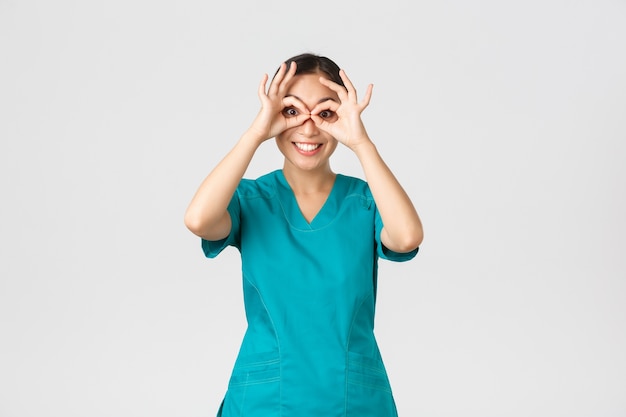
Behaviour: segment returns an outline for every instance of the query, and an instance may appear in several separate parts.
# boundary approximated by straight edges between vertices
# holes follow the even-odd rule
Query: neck
[[[326,192],[331,189],[334,183],[336,174],[332,172],[329,164],[324,167],[310,170],[301,170],[285,162],[283,169],[283,173],[286,179],[293,191],[296,195],[303,194],[309,194],[322,192]]]

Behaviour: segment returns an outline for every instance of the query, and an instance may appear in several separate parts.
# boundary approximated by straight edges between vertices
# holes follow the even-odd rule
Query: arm
[[[301,106],[293,98],[285,97],[288,86],[295,73],[296,67],[294,63],[287,71],[287,66],[283,63],[266,93],[267,74],[265,74],[258,88],[258,94],[262,104],[261,109],[251,126],[242,136],[235,146],[218,164],[204,180],[199,187],[191,201],[185,213],[184,220],[186,226],[191,232],[207,240],[217,240],[227,237],[231,229],[231,220],[227,210],[228,205],[254,154],[260,145],[266,140],[275,136],[286,129],[302,123],[306,119],[305,112],[295,117],[284,117],[283,108],[290,106]]]
[[[250,132],[246,132],[235,146],[210,173],[203,181],[193,197],[185,213],[184,221],[187,228],[193,233],[207,240],[219,240],[229,235],[231,228],[231,220],[227,208],[230,201],[256,150],[262,141],[256,136]]]
[[[423,231],[420,219],[410,199],[391,171],[382,159],[373,143],[367,138],[363,138],[363,143],[352,149],[357,156],[362,166],[369,186],[381,216],[384,226],[381,232],[381,242],[389,249],[395,252],[404,253],[412,251],[420,245],[423,239]]]
[[[381,216],[384,225],[381,235],[382,243],[389,249],[395,252],[404,253],[412,251],[420,245],[423,239],[423,228],[419,217],[410,199],[380,155],[368,135],[362,122],[360,115],[369,103],[373,86],[369,85],[364,99],[359,103],[356,96],[356,90],[342,69],[340,75],[346,87],[341,86],[324,78],[320,78],[320,82],[337,93],[341,103],[327,101],[317,106],[312,112],[312,118],[318,127],[328,132],[339,141],[350,148],[357,156],[363,168],[365,176]],[[338,119],[332,123],[317,115],[326,109],[337,113]]]

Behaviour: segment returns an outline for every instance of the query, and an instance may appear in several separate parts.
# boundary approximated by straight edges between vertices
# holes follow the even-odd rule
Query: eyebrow
[[[334,98],[329,96],[330,97],[325,97],[319,100],[318,101],[316,104],[320,104],[321,103],[329,100],[337,102]],[[300,101],[304,104],[303,100],[297,96],[292,94],[288,94],[284,97],[293,97]]]

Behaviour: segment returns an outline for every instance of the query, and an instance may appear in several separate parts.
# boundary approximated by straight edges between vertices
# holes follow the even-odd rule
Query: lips
[[[304,153],[312,153],[314,152],[322,146],[322,144],[309,143],[305,143],[293,142],[297,149]]]

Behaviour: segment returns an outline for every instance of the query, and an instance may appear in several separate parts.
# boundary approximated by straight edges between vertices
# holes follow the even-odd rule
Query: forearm
[[[192,199],[185,213],[184,223],[194,234],[210,240],[216,240],[225,237],[230,231],[230,218],[227,211],[228,205],[254,154],[262,141],[258,140],[249,130],[240,139],[227,155],[222,159],[202,182]]]
[[[392,172],[386,164],[371,141],[367,140],[353,149],[361,164],[367,181],[382,219],[384,227],[381,234],[382,243],[390,250],[403,253],[411,251],[419,246],[423,238],[422,224],[414,206],[409,197]]]

